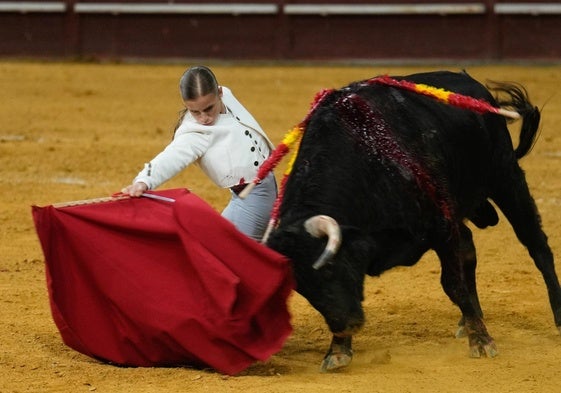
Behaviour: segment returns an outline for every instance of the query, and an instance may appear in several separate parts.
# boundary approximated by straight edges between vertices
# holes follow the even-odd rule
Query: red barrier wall
[[[251,1],[193,1],[123,0],[119,1],[63,0],[29,1],[0,1],[0,57],[52,57],[108,59],[140,58],[155,59],[159,58],[248,60],[415,60],[454,59],[483,60],[561,60],[561,3],[538,1],[461,1],[457,0],[409,1],[402,0],[381,2],[355,0],[351,2],[329,0]]]

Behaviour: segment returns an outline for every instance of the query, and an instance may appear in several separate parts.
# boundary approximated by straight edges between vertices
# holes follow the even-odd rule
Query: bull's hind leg
[[[510,222],[518,238],[527,249],[530,255],[543,277],[547,288],[550,304],[554,317],[555,323],[561,334],[561,290],[555,268],[553,255],[549,246],[546,234],[542,230],[540,217],[534,201],[530,193],[523,172],[516,164],[513,169],[499,182],[495,182],[498,188],[492,198]]]
[[[461,309],[464,326],[464,331],[468,338],[470,351],[470,356],[478,358],[482,356],[492,357],[496,356],[498,352],[494,341],[487,331],[481,316],[481,311],[478,300],[475,306],[470,291],[469,286],[464,274],[463,267],[462,254],[466,252],[462,247],[469,249],[469,242],[465,241],[466,231],[460,227],[457,234],[452,235],[435,249],[440,259],[442,268],[441,279],[441,283],[444,290],[451,300]],[[475,281],[473,281],[473,290],[475,295]]]
[[[478,297],[476,285],[476,265],[477,267],[476,250],[474,244],[471,230],[465,225],[461,224],[459,228],[459,254],[460,258],[463,263],[463,269],[470,300],[475,308],[477,315],[481,318],[483,318],[483,314]],[[458,338],[468,336],[465,327],[465,319],[463,315],[458,324],[458,329],[455,336]]]

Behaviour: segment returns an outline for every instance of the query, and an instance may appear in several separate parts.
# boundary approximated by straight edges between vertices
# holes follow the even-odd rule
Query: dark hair
[[[214,74],[207,66],[194,66],[185,71],[180,80],[179,88],[181,96],[184,101],[194,99],[212,93],[218,95],[219,91],[218,83]],[[179,117],[174,129],[174,135],[181,124],[188,110],[184,109],[179,112]]]
[[[182,99],[187,100],[195,99],[201,96],[207,95],[212,93],[218,95],[219,93],[218,83],[214,74],[207,66],[195,66],[190,68],[182,75],[179,86]]]

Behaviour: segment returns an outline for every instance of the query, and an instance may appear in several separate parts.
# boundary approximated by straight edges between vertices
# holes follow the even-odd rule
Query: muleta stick
[[[71,201],[56,203],[52,205],[55,208],[60,208],[77,206],[102,203],[118,201],[132,198],[128,195],[120,192],[111,196],[80,200]],[[155,194],[149,193],[143,193],[141,197],[162,201],[173,203],[175,199]]]
[[[53,208],[61,208],[93,204],[111,202],[125,199],[129,199],[130,197],[123,194],[117,195],[107,197],[103,197],[88,199],[71,201],[63,202],[52,204]]]

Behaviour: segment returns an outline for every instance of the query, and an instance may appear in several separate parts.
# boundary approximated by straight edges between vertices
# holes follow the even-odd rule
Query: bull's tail
[[[508,108],[520,114],[523,119],[520,133],[518,146],[516,147],[515,152],[517,159],[521,158],[531,151],[536,141],[539,134],[539,127],[541,116],[540,110],[529,101],[528,93],[524,87],[518,84],[512,83],[505,83],[491,82],[488,86],[489,89],[497,93],[503,93],[503,97],[497,99],[499,106]]]

